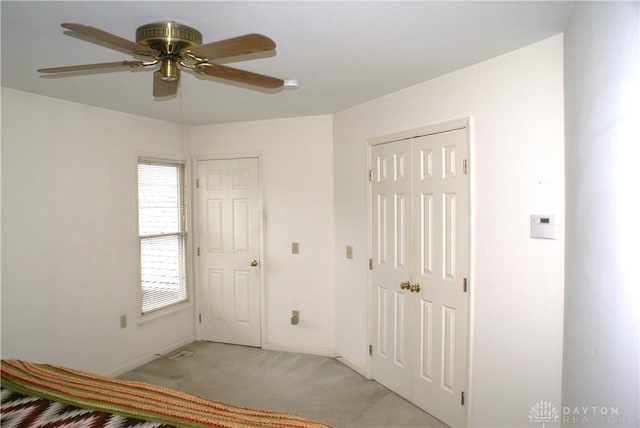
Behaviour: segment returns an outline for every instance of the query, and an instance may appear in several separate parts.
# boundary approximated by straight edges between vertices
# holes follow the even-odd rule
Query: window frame
[[[190,220],[190,170],[188,162],[182,158],[162,155],[144,155],[138,154],[135,159],[134,189],[135,195],[135,222],[134,226],[137,251],[137,275],[135,281],[137,289],[137,303],[136,310],[140,324],[191,307],[193,303],[192,270]],[[181,222],[182,231],[155,234],[141,235],[140,230],[139,183],[139,173],[138,169],[140,164],[172,166],[181,166],[182,170],[181,178],[183,196],[183,210]],[[184,267],[186,299],[143,312],[142,263],[142,240],[146,238],[173,236],[183,236]]]

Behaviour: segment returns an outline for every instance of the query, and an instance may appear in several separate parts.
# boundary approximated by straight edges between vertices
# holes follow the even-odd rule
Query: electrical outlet
[[[128,315],[124,314],[120,316],[120,328],[123,329],[127,327],[127,316]]]
[[[293,310],[292,313],[291,320],[291,324],[294,325],[298,325],[300,316],[300,312],[297,310]]]
[[[299,243],[297,242],[292,242],[292,254],[299,254]]]

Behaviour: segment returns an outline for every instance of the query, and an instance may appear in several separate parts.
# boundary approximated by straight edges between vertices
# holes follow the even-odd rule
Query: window
[[[141,286],[141,311],[143,315],[169,306],[188,301],[188,295],[186,261],[186,215],[184,181],[184,164],[147,160],[138,160],[138,202]]]

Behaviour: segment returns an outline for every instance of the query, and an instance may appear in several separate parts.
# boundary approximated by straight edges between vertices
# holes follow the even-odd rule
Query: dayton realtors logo
[[[572,408],[564,406],[563,409],[563,424],[574,424],[578,425],[597,424],[601,426],[612,425],[618,426],[627,425],[631,425],[638,422],[636,418],[621,416],[618,407],[596,406],[577,406]]]
[[[620,426],[637,424],[639,420],[637,417],[628,417],[620,414],[618,407],[590,406],[562,407],[562,417],[560,414],[560,410],[549,401],[539,401],[529,408],[529,421],[536,423],[541,423],[543,428],[548,423],[556,423],[561,421],[563,425],[577,425],[596,424],[599,426]]]
[[[558,410],[551,402],[545,401],[541,401],[530,407],[529,413],[529,421],[537,423],[542,423],[542,427],[544,428],[546,423],[551,423],[558,422],[560,418]]]

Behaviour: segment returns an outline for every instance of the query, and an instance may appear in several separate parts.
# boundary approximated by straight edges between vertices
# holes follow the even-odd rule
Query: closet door
[[[410,335],[409,331],[411,311],[410,304],[411,298],[407,283],[410,276],[411,262],[411,144],[409,140],[372,146],[371,162],[372,168],[372,199],[372,278],[371,289],[373,324],[372,362],[373,378],[405,398],[409,399],[411,392]]]
[[[261,347],[260,277],[258,261],[260,253],[259,167],[258,158],[227,159],[203,160],[198,162],[199,227],[198,246],[198,303],[199,313],[198,320],[199,338],[203,340]]]
[[[372,178],[371,182],[372,270],[371,281],[372,345],[372,377],[450,426],[464,426],[466,422],[465,392],[468,380],[469,308],[466,286],[469,275],[469,222],[469,187],[465,161],[468,157],[468,130],[465,128],[372,146],[371,153]]]
[[[468,295],[465,283],[469,276],[469,189],[465,163],[468,156],[467,128],[420,137],[413,140],[413,256],[412,283],[419,285],[419,291],[414,286],[412,323],[416,362],[413,369],[411,398],[415,404],[452,426],[463,426],[466,421],[463,394],[467,386],[468,336]]]

